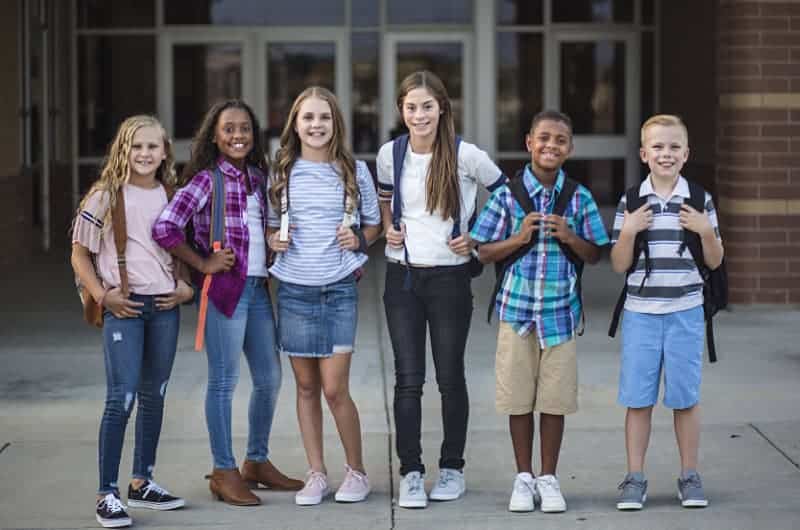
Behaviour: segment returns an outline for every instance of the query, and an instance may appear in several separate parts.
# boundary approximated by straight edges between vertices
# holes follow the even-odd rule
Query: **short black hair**
[[[543,110],[535,115],[532,119],[530,128],[530,132],[533,132],[539,123],[546,120],[564,123],[568,127],[571,137],[573,134],[573,126],[571,118],[567,115],[557,110]]]

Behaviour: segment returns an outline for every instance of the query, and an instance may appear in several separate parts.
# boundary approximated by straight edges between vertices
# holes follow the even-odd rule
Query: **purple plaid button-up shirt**
[[[247,189],[243,179],[247,176],[260,204],[265,231],[268,217],[268,201],[263,194],[265,177],[261,170],[248,165],[246,174],[221,157],[216,163],[223,173],[225,194],[225,230],[223,248],[231,248],[235,255],[235,263],[229,271],[214,274],[209,291],[209,298],[222,313],[231,318],[243,291],[247,274],[249,235],[247,223]],[[194,229],[194,247],[207,256],[210,250],[209,242],[211,219],[212,169],[198,172],[187,185],[178,190],[153,227],[152,232],[153,239],[162,247],[169,250],[185,241],[185,227],[191,218]],[[200,277],[196,274],[195,281]]]

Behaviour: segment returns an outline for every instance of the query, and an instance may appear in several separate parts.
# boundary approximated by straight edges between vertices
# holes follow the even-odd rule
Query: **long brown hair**
[[[220,154],[219,148],[214,142],[215,128],[222,112],[231,108],[243,110],[247,113],[251,122],[253,134],[253,144],[245,159],[246,163],[259,169],[267,176],[269,169],[269,161],[268,156],[263,147],[261,131],[258,119],[249,105],[242,100],[232,99],[218,102],[208,110],[192,141],[190,159],[181,173],[180,184],[182,186],[192,179],[194,175],[206,169],[213,169]]]
[[[157,167],[155,178],[165,186],[174,186],[176,181],[174,166],[174,156],[172,143],[161,123],[154,116],[146,115],[134,115],[126,119],[121,123],[104,159],[100,176],[93,184],[80,203],[78,210],[80,212],[91,195],[98,191],[107,193],[109,201],[107,210],[103,219],[104,230],[111,226],[110,220],[112,211],[116,203],[117,195],[123,184],[128,183],[130,179],[130,155],[134,134],[143,127],[153,127],[161,130],[166,158]]]
[[[446,89],[440,78],[430,71],[422,70],[408,75],[400,84],[397,99],[397,106],[402,118],[404,99],[410,91],[419,88],[424,88],[436,99],[441,111],[433,147],[431,160],[426,181],[426,208],[429,213],[441,212],[443,219],[454,218],[460,207],[459,178],[457,174],[457,154],[455,150],[455,130],[451,103]]]
[[[355,173],[355,158],[345,142],[346,135],[343,115],[334,94],[324,87],[316,86],[311,86],[302,91],[297,97],[293,103],[280,138],[280,146],[276,154],[275,170],[272,175],[269,195],[273,206],[276,210],[280,210],[281,196],[288,183],[288,179],[294,164],[301,153],[301,142],[295,128],[296,120],[301,105],[308,98],[315,97],[327,102],[331,110],[333,125],[332,137],[328,144],[327,153],[328,159],[332,166],[341,177],[346,195],[351,201],[346,201],[346,205],[349,209],[354,208],[358,201],[359,193]]]

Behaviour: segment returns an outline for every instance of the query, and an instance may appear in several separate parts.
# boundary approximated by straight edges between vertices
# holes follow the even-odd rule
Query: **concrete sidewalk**
[[[719,364],[706,366],[704,374],[701,470],[711,505],[703,511],[681,509],[674,494],[679,461],[669,412],[657,407],[648,459],[649,498],[645,511],[621,514],[613,506],[625,467],[623,427],[624,410],[615,403],[619,344],[604,334],[622,278],[612,274],[607,263],[588,268],[584,279],[588,326],[579,343],[580,411],[569,418],[558,472],[569,509],[565,514],[511,514],[506,509],[515,471],[506,420],[495,413],[493,366],[496,326],[484,322],[492,281],[490,269],[474,283],[475,307],[468,350],[467,370],[471,404],[466,473],[469,493],[460,501],[432,504],[425,510],[412,511],[396,508],[397,461],[393,446],[391,410],[393,363],[382,307],[383,269],[380,249],[373,249],[368,273],[360,285],[359,332],[351,379],[352,393],[361,413],[366,465],[374,491],[365,504],[339,505],[330,500],[317,507],[297,508],[290,493],[260,492],[264,505],[253,508],[234,508],[212,500],[203,476],[211,467],[203,409],[206,378],[205,354],[192,351],[195,310],[184,310],[179,350],[168,394],[156,476],[160,483],[188,499],[186,509],[162,513],[131,509],[135,528],[335,529],[498,528],[800,529],[800,392],[800,311],[783,308],[738,308],[716,318]],[[67,260],[2,272],[4,297],[0,325],[0,528],[96,528],[93,512],[97,478],[97,433],[106,386],[98,332],[82,323]],[[271,458],[283,471],[301,478],[307,466],[295,418],[293,377],[287,362],[271,441]],[[435,384],[427,383],[424,398],[423,441],[429,488],[435,476],[441,435],[439,399]],[[343,476],[343,454],[329,412],[324,408],[327,464],[334,488]],[[246,434],[246,401],[251,384],[244,369],[234,405],[235,451],[242,459]],[[130,423],[119,480],[124,486],[129,476],[133,429]],[[429,362],[428,380],[433,382],[433,367]]]

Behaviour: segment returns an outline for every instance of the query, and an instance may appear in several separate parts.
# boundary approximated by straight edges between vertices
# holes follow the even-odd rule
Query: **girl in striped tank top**
[[[289,356],[296,380],[298,420],[310,468],[307,474],[305,487],[294,497],[297,505],[317,505],[329,492],[327,473],[323,458],[321,395],[323,391],[340,435],[347,462],[344,479],[335,496],[338,502],[357,502],[366,499],[370,489],[362,458],[361,430],[358,412],[349,392],[349,374],[357,323],[357,279],[367,258],[366,249],[380,234],[380,217],[373,180],[364,162],[355,160],[345,144],[344,120],[334,95],[322,87],[308,87],[294,101],[282,134],[269,194],[273,207],[269,220],[269,246],[278,255],[269,272],[281,282],[278,288],[278,330],[280,350]]]

